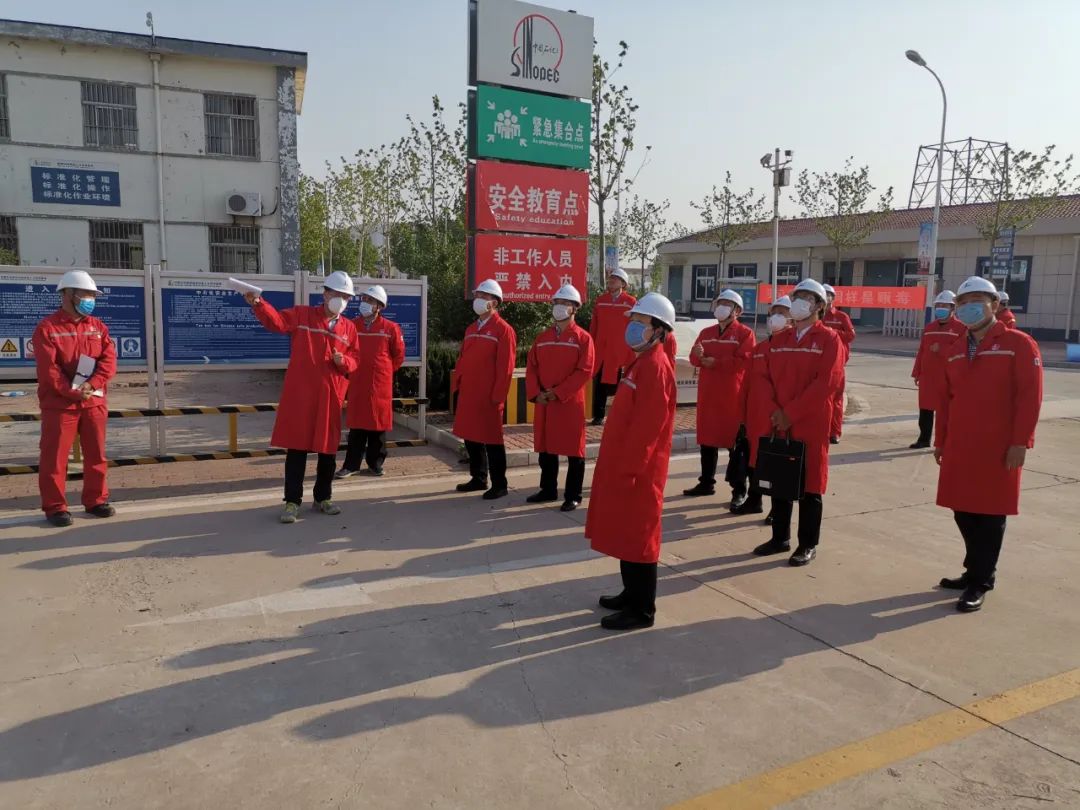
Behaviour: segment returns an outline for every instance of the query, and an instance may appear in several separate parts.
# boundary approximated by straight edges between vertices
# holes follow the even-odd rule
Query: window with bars
[[[138,135],[135,86],[131,85],[83,81],[81,85],[85,145],[103,148],[138,148]]]
[[[10,138],[10,127],[8,113],[6,82],[6,76],[0,73],[0,139],[6,139]]]
[[[204,94],[204,105],[207,154],[254,158],[258,156],[257,105],[255,97],[219,94]]]
[[[143,224],[134,222],[95,220],[90,220],[90,246],[91,268],[141,269],[144,264]]]
[[[259,231],[256,226],[209,226],[210,268],[211,272],[240,273],[258,273],[260,268]]]
[[[729,279],[749,279],[754,280],[757,276],[757,263],[739,263],[737,264],[729,264],[728,273]]]
[[[800,282],[802,275],[802,261],[790,262],[782,262],[777,263],[777,284],[794,284]],[[772,265],[770,261],[770,274]]]
[[[14,216],[0,215],[0,264],[19,264],[18,235]]]
[[[716,293],[717,273],[717,265],[692,265],[692,295],[695,302],[707,301],[711,302]]]

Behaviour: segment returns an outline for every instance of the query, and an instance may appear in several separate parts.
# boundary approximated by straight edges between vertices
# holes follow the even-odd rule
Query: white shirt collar
[[[796,334],[797,342],[800,342],[804,335],[813,327],[813,323],[812,323],[802,329],[796,329]]]
[[[490,319],[490,315],[477,321],[478,329],[482,329]]]

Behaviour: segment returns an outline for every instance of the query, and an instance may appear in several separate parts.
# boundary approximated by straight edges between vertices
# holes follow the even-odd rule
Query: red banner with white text
[[[468,263],[469,267],[467,297],[482,280],[493,279],[501,285],[505,301],[532,302],[549,302],[557,290],[565,284],[572,284],[585,299],[587,295],[588,240],[550,238],[507,234],[480,234],[470,237]]]
[[[925,308],[927,288],[921,286],[909,287],[837,286],[835,305],[844,308],[868,308],[920,310]],[[759,288],[758,300],[762,303],[772,303],[772,285],[762,284]],[[795,285],[780,285],[778,289],[779,295],[790,295]]]
[[[480,160],[469,171],[468,200],[470,229],[482,231],[503,231],[585,237],[588,231],[589,174],[583,171],[537,167],[529,165]]]

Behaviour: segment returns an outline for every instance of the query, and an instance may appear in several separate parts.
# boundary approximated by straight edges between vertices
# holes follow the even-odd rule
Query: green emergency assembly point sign
[[[560,98],[479,84],[475,93],[470,93],[470,157],[491,158],[584,169],[590,164],[591,105],[576,99]]]

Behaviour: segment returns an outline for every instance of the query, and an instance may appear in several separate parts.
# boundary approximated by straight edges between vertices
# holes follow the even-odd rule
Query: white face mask
[[[327,309],[335,316],[339,315],[347,308],[347,299],[339,297],[333,297],[328,300],[326,304]]]
[[[714,314],[718,321],[726,321],[731,315],[733,311],[733,307],[721,304],[714,309]]]
[[[480,317],[484,317],[489,313],[491,302],[485,299],[478,298],[474,298],[473,303],[473,311]]]
[[[561,304],[555,304],[553,307],[553,316],[556,321],[561,322],[570,318],[572,313],[569,306]]]
[[[768,328],[771,333],[775,333],[784,329],[787,325],[787,319],[784,315],[778,314],[769,315],[768,322]]]
[[[804,299],[795,299],[792,303],[790,310],[792,318],[796,321],[803,321],[809,318],[813,312],[812,304]]]
[[[359,311],[362,317],[369,318],[374,314],[374,305],[366,301],[362,301],[359,305]]]

